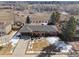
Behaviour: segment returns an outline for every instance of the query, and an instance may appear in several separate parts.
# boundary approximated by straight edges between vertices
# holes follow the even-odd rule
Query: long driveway
[[[28,42],[30,40],[26,40],[20,39],[12,55],[13,56],[19,57],[17,56],[21,57],[19,56],[25,56],[26,46],[27,48]]]

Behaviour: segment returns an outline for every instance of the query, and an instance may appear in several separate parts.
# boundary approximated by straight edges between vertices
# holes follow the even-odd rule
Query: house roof
[[[25,24],[20,30],[20,32],[25,32],[23,33],[28,32],[57,32],[57,30],[56,26],[48,25],[29,25]]]
[[[45,13],[37,13],[35,14],[31,14],[30,17],[32,20],[33,21],[45,21],[43,20],[48,21],[50,18],[51,14]]]
[[[12,7],[10,6],[0,6],[0,9],[12,9]]]
[[[8,9],[0,9],[0,21],[8,22],[8,21],[12,22],[13,18],[12,14],[12,10]]]

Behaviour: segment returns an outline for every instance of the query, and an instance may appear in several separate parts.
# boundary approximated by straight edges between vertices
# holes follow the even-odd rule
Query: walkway
[[[12,55],[13,56],[17,56],[15,57],[21,56],[25,56],[26,46],[27,48],[28,42],[30,40],[26,40],[20,39],[20,42],[19,40],[18,44],[15,49]]]

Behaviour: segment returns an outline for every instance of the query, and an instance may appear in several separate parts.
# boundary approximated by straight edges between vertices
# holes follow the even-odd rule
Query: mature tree
[[[77,23],[74,17],[72,15],[69,20],[64,26],[62,29],[62,31],[63,39],[67,41],[70,41],[75,34],[76,32],[76,27]]]
[[[58,12],[56,12],[56,22],[59,23],[60,19],[60,13]]]
[[[60,13],[58,12],[53,12],[48,23],[48,25],[54,25],[59,22],[60,18]]]
[[[27,23],[29,24],[30,22],[30,17],[28,16],[27,15],[26,22]]]

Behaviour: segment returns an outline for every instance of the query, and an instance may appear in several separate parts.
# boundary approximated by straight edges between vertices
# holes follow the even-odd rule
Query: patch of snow
[[[60,38],[58,37],[48,37],[46,40],[50,43],[48,44],[53,44],[60,40]]]
[[[65,46],[66,45],[63,41],[59,41],[54,44],[54,45],[58,47],[58,48],[61,47]]]
[[[69,52],[69,50],[61,50],[61,52],[65,53]]]
[[[61,11],[63,12],[59,12],[64,15],[68,15],[68,13],[64,11]]]
[[[47,23],[42,23],[42,25],[47,25]]]
[[[15,46],[15,43],[16,45],[19,40],[19,37],[14,36],[11,40],[10,42],[12,42],[12,45]]]
[[[64,52],[68,52],[72,51],[72,45],[67,44],[62,41],[58,41],[60,42],[56,42],[55,45],[57,50],[60,49],[60,51],[64,53]]]

